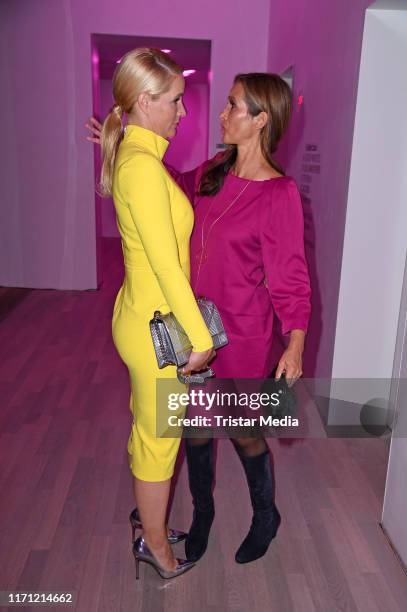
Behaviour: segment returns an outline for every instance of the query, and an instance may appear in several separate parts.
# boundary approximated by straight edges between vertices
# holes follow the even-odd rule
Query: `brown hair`
[[[278,74],[264,73],[249,73],[247,74],[239,74],[234,78],[234,83],[241,83],[244,89],[246,102],[250,115],[255,116],[262,112],[267,112],[268,121],[260,131],[260,144],[263,157],[272,167],[282,173],[281,169],[272,158],[278,144],[288,125],[291,113],[291,90],[285,81]],[[234,165],[237,157],[237,145],[230,145],[223,154],[209,164],[202,176],[198,191],[199,195],[214,195],[220,191],[226,175]]]
[[[105,120],[102,129],[101,142],[103,159],[100,184],[99,188],[101,195],[107,196],[111,195],[114,166],[118,146],[123,136],[123,126],[122,121],[123,113],[130,113],[140,93],[146,92],[153,98],[157,98],[162,94],[169,90],[173,78],[177,75],[182,74],[182,68],[166,54],[155,48],[139,48],[126,53],[116,68],[113,77],[113,96],[115,103]]]

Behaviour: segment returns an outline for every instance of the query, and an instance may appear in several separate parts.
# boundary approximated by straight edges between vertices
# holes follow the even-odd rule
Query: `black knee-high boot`
[[[213,454],[213,439],[207,443],[202,445],[191,445],[186,442],[186,452],[188,468],[189,481],[189,485],[193,501],[194,508],[192,524],[186,539],[185,550],[187,559],[191,561],[197,561],[206,551],[210,529],[215,516],[214,503],[212,489],[214,477]]]
[[[260,455],[246,458],[243,454],[238,453],[246,475],[253,509],[253,517],[249,532],[237,551],[235,557],[237,563],[247,563],[262,557],[266,552],[271,541],[275,536],[281,521],[281,517],[273,500],[273,478],[270,463],[270,454],[268,449]]]

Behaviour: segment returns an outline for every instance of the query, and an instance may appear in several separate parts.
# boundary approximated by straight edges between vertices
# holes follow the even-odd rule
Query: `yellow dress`
[[[152,131],[133,125],[128,125],[117,154],[113,179],[113,194],[118,226],[121,236],[126,277],[115,301],[112,325],[114,344],[129,370],[131,389],[130,408],[133,415],[133,423],[128,445],[131,469],[134,476],[144,481],[161,481],[172,477],[180,438],[156,437],[157,410],[167,412],[169,407],[163,401],[156,407],[156,379],[173,379],[170,392],[183,393],[187,389],[177,380],[175,367],[158,368],[148,323],[157,309],[164,313],[172,311],[189,336],[195,351],[203,351],[212,347],[212,339],[202,319],[189,283],[189,242],[193,224],[193,211],[189,201],[167,172],[161,161],[169,142]]]

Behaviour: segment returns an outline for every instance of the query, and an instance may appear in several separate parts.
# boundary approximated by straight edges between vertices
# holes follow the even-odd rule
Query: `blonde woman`
[[[188,570],[194,563],[174,558],[168,541],[177,541],[177,534],[167,532],[165,521],[171,481],[180,439],[156,437],[156,379],[174,378],[174,391],[182,392],[186,389],[176,380],[175,366],[158,370],[148,324],[155,310],[166,312],[172,311],[186,331],[193,345],[193,351],[184,371],[202,370],[213,356],[212,339],[201,316],[189,283],[189,240],[193,225],[193,212],[189,201],[164,168],[162,158],[168,146],[168,140],[175,135],[178,122],[185,114],[182,98],[185,86],[181,68],[165,54],[155,49],[140,48],[125,54],[117,68],[113,80],[114,105],[103,125],[101,142],[103,159],[101,189],[104,195],[113,195],[124,256],[125,278],[115,302],[112,327],[115,346],[129,371],[131,388],[131,407],[133,422],[128,448],[138,510],[144,534],[133,543],[137,574],[140,560],[152,564],[162,578],[172,578]],[[122,116],[127,113],[127,128],[123,131]]]

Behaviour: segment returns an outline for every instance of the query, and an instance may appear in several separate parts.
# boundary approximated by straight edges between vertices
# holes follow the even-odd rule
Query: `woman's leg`
[[[271,541],[275,536],[281,520],[280,515],[274,501],[274,485],[270,462],[270,453],[264,438],[237,438],[232,440],[245,472],[249,489],[253,512],[252,522],[249,532],[236,553],[235,558],[238,563],[246,563],[259,558],[265,554]]]
[[[202,438],[190,439],[186,439],[186,453],[188,469],[189,485],[192,497],[194,509],[193,514],[193,520],[186,541],[185,548],[187,559],[191,561],[197,561],[205,552],[207,547],[210,529],[215,516],[214,501],[212,491],[213,487],[214,477],[213,439],[206,439]]]
[[[134,491],[143,527],[143,537],[147,545],[160,565],[166,570],[175,570],[177,563],[167,539],[166,518],[166,513],[169,496],[171,479],[157,482],[149,482],[134,478]]]
[[[268,450],[268,447],[265,441],[265,439],[260,437],[258,438],[242,437],[244,438],[232,438],[231,440],[234,445],[236,450],[240,456],[241,455],[248,457],[258,456]]]
[[[178,564],[173,555],[167,539],[165,520],[169,497],[170,485],[181,438],[161,436],[163,428],[168,428],[168,408],[165,399],[169,392],[185,393],[185,386],[176,379],[176,367],[159,370],[147,322],[147,315],[136,315],[133,308],[125,308],[122,312],[116,309],[113,322],[113,334],[115,345],[122,359],[129,369],[131,392],[130,409],[133,417],[133,421],[128,442],[129,464],[133,475],[134,492],[139,514],[143,528],[143,537],[146,546],[162,568],[171,572],[176,569]],[[147,559],[143,542],[137,538],[133,551],[138,569],[137,551],[142,561]],[[161,395],[157,396],[157,379],[168,379],[162,382]],[[181,573],[192,565],[181,563],[177,573]],[[184,409],[174,413],[182,416]]]

